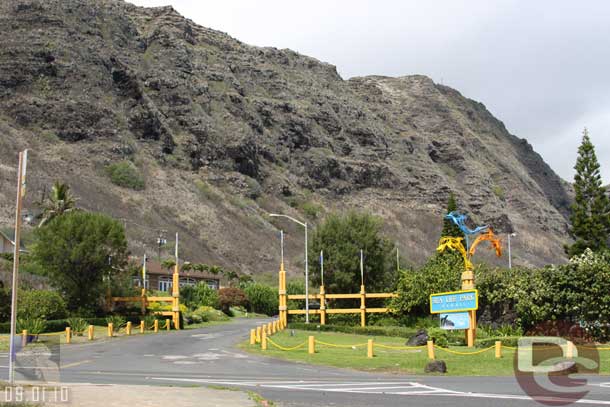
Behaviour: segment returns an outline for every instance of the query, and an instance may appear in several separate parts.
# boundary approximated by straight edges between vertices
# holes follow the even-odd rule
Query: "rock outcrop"
[[[32,149],[29,205],[55,177],[71,184],[83,207],[125,219],[135,252],[153,248],[158,230],[179,231],[184,235],[184,255],[194,260],[220,264],[247,272],[274,272],[278,267],[277,228],[289,229],[288,258],[295,270],[302,243],[301,232],[286,223],[271,222],[268,211],[283,211],[316,222],[328,211],[355,208],[368,210],[385,218],[388,234],[396,240],[403,256],[418,263],[434,250],[441,226],[440,218],[450,193],[454,191],[462,209],[470,213],[477,223],[492,223],[500,233],[517,231],[513,253],[518,264],[539,264],[562,261],[570,198],[568,186],[557,176],[527,142],[512,135],[482,104],[463,97],[459,92],[419,75],[394,78],[372,76],[342,80],[334,66],[289,50],[254,47],[185,19],[170,7],[141,8],[119,0],[4,0],[0,5],[0,223],[11,220],[16,151],[27,146]],[[145,191],[126,190],[111,184],[104,169],[111,162],[132,160],[147,181]]]

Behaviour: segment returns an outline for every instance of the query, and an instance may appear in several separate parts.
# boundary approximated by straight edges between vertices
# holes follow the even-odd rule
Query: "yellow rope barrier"
[[[578,346],[576,345],[577,350],[579,348],[593,350],[599,350],[597,351],[603,350],[610,350],[610,347],[596,347]]]
[[[435,345],[434,347],[437,349],[450,353],[458,355],[467,355],[465,356],[471,355],[475,355],[483,353],[495,348],[495,346],[493,346],[478,351],[472,352],[463,352],[455,351],[445,348],[439,347]]]
[[[296,350],[303,347],[307,344],[307,341],[305,341],[293,347],[284,347],[276,343],[271,339],[268,336],[267,341],[275,347],[283,351],[291,351]]]
[[[330,347],[343,348],[347,348],[360,347],[367,346],[367,343],[356,344],[350,345],[337,345],[324,342],[320,341],[316,339],[315,342],[321,345],[329,346]]]

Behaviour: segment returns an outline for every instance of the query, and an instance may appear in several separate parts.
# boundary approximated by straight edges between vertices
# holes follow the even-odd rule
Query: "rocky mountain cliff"
[[[516,231],[513,253],[518,264],[540,264],[563,261],[562,244],[567,240],[568,187],[525,140],[515,137],[481,104],[424,76],[340,78],[334,66],[289,50],[254,47],[185,19],[170,7],[141,8],[119,0],[4,0],[0,5],[0,225],[10,224],[12,218],[17,151],[31,148],[28,207],[32,207],[54,178],[70,183],[83,208],[105,212],[125,220],[134,253],[155,252],[158,230],[180,231],[184,256],[193,260],[219,264],[249,273],[272,273],[278,268],[278,229],[286,228],[290,270],[296,270],[300,263],[303,235],[294,225],[267,217],[270,211],[286,213],[316,223],[328,212],[350,208],[370,211],[384,218],[388,235],[396,241],[404,258],[418,263],[434,251],[441,227],[441,218],[449,193],[454,191],[461,206],[478,223],[490,223],[500,232]],[[108,166],[123,161],[143,177],[145,188],[139,191],[118,186],[110,182]]]

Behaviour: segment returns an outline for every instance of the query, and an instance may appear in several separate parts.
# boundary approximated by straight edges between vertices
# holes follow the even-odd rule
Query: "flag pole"
[[[320,255],[321,274],[321,285],[324,286],[324,263],[323,250],[321,250]]]
[[[364,285],[364,253],[361,248],[360,253],[360,284],[363,285]]]

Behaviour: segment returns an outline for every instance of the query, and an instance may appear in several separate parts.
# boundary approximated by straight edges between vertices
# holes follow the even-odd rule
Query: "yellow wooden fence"
[[[366,313],[386,313],[392,310],[389,308],[367,308],[366,303],[366,299],[392,298],[397,297],[397,293],[366,293],[365,285],[361,285],[359,293],[345,294],[326,294],[324,285],[322,285],[318,294],[309,294],[309,300],[319,300],[320,305],[320,309],[309,309],[309,315],[320,315],[320,325],[326,325],[326,316],[329,314],[360,314],[360,321],[362,327],[366,326]],[[305,300],[306,296],[303,294],[287,295],[286,272],[281,262],[279,276],[279,316],[284,326],[287,325],[287,315],[302,315],[307,313],[307,310],[299,309],[288,310],[288,300]],[[331,309],[327,308],[327,299],[335,300],[346,299],[360,299],[360,308],[337,308]]]

